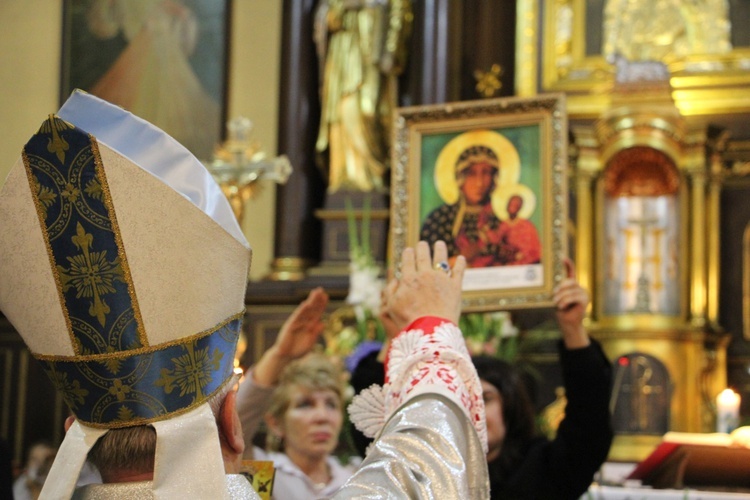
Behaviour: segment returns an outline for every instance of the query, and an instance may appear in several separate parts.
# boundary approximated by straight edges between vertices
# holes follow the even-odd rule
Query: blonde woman
[[[356,470],[357,463],[343,465],[332,454],[336,447],[343,422],[343,381],[340,369],[323,354],[310,353],[324,327],[321,320],[328,298],[323,289],[316,289],[295,311],[282,328],[274,344],[251,370],[241,385],[238,394],[238,408],[245,435],[246,450],[250,450],[253,460],[273,460],[276,470],[272,497],[280,499],[308,499],[331,496]],[[267,423],[270,449],[264,450],[251,445],[263,417]]]

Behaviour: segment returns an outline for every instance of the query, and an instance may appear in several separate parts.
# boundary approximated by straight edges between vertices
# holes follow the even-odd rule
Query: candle
[[[739,418],[740,396],[732,390],[727,388],[720,393],[716,398],[717,416],[717,432],[726,433],[730,433],[738,426]]]

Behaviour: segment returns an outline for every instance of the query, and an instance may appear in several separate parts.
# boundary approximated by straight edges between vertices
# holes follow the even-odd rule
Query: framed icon
[[[464,311],[493,310],[552,306],[552,288],[565,277],[564,260],[567,254],[567,132],[564,95],[548,94],[530,98],[509,98],[401,108],[397,110],[392,163],[391,251],[393,255],[400,255],[404,248],[424,239],[432,244],[439,239],[447,242],[451,262],[460,254],[466,258],[468,266],[464,279]]]

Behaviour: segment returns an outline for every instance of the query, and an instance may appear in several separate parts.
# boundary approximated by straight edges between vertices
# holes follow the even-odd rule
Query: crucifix
[[[636,285],[636,296],[635,305],[632,312],[637,313],[652,313],[650,305],[651,301],[650,290],[652,286],[651,280],[646,272],[647,264],[650,260],[655,266],[657,271],[654,275],[654,287],[660,287],[660,276],[658,269],[661,259],[657,251],[660,233],[664,231],[660,229],[654,229],[650,232],[654,238],[654,249],[651,256],[647,258],[648,238],[648,229],[656,225],[659,221],[658,217],[645,215],[641,217],[628,218],[627,222],[639,228],[640,246],[641,248],[640,257],[634,257],[630,255],[626,255],[626,261],[629,268],[632,263],[638,262],[640,266],[639,273]],[[624,231],[627,239],[630,239],[636,231],[625,229]],[[627,279],[626,284],[626,288],[632,287]],[[631,248],[627,244],[626,248]]]
[[[638,433],[665,432],[667,428],[661,428],[666,425],[664,403],[665,383],[651,360],[646,356],[634,354],[620,358],[615,377],[610,408],[619,424],[624,426],[621,430]]]

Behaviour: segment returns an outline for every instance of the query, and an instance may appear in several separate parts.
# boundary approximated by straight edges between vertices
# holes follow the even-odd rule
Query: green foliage
[[[459,318],[459,327],[463,333],[471,355],[484,354],[498,357],[510,362],[516,361],[519,351],[519,335],[512,334],[513,330],[508,313],[466,313]],[[510,335],[503,334],[511,331]]]
[[[464,313],[459,320],[459,326],[465,337],[468,349],[471,355],[485,355],[494,356],[514,365],[522,372],[537,380],[541,378],[539,371],[529,362],[524,358],[523,354],[532,350],[538,339],[523,332],[519,332],[512,324],[510,314],[506,312],[494,312],[490,313]]]
[[[357,225],[351,199],[347,196],[345,203],[347,218],[348,235],[350,256],[351,260],[363,267],[375,265],[371,250],[370,226],[371,210],[371,201],[369,197],[365,197],[363,201],[361,228],[361,232],[357,230]]]

